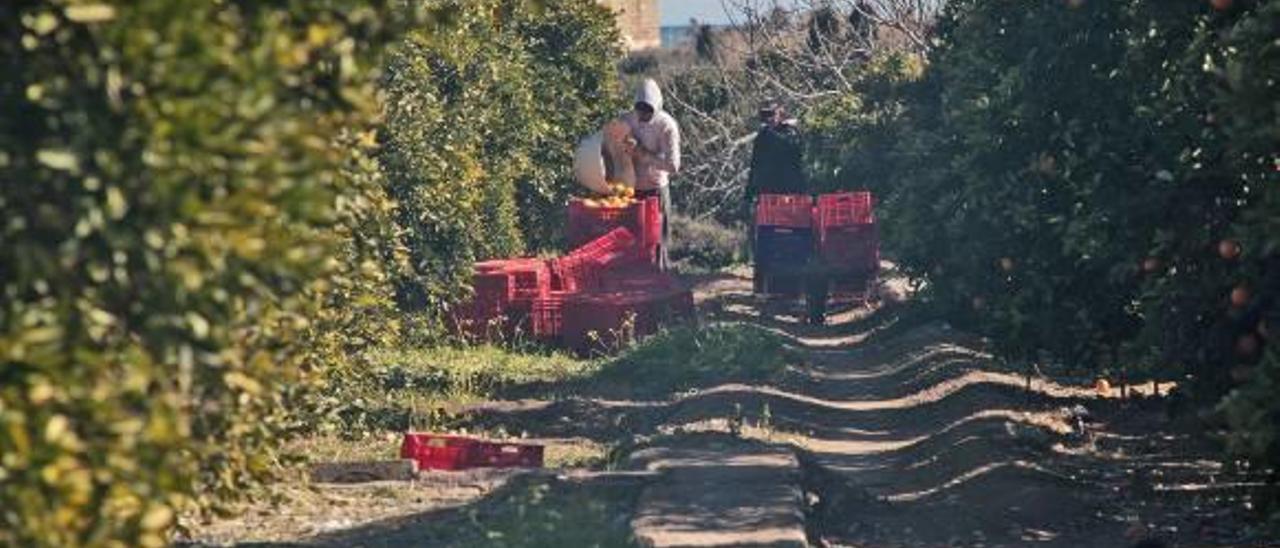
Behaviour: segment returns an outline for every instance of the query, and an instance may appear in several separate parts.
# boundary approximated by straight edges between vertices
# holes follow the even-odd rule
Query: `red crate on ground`
[[[872,193],[864,191],[833,194],[820,195],[817,204],[817,215],[818,225],[822,228],[871,224],[875,222]]]
[[[544,456],[544,447],[539,445],[493,442],[479,442],[476,447],[474,458],[474,466],[481,467],[508,468],[539,468],[543,466]]]
[[[791,195],[761,194],[757,201],[755,222],[756,226],[800,228],[810,228],[813,223],[813,198],[807,195]]]
[[[485,441],[459,436],[413,433],[404,435],[400,452],[401,458],[414,460],[420,469],[431,470],[460,470],[479,467],[542,467],[544,459],[544,446]]]
[[[656,198],[646,198],[635,201],[624,207],[587,207],[582,200],[575,199],[570,201],[568,208],[568,221],[567,234],[570,247],[580,246],[617,228],[626,228],[647,244],[658,244],[661,234],[661,218],[660,201]]]
[[[564,306],[563,338],[565,347],[581,353],[616,350],[624,342],[653,334],[663,327],[695,319],[692,293],[684,288],[648,288],[575,294],[567,297]]]
[[[532,302],[529,320],[531,331],[535,337],[546,340],[553,340],[558,338],[562,335],[564,298],[570,293],[559,291],[551,291],[546,296],[536,299]]]
[[[876,224],[865,224],[829,228],[819,242],[819,254],[824,266],[832,272],[841,273],[860,273],[869,274],[878,271],[880,259],[878,229]]]

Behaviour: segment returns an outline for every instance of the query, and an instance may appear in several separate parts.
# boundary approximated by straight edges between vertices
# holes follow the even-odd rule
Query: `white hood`
[[[664,105],[663,95],[656,81],[647,78],[636,91],[635,103],[645,103],[653,107],[656,112],[662,112]]]

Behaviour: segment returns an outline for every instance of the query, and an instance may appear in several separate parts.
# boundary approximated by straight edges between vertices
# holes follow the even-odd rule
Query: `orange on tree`
[[[1225,11],[1230,9],[1234,4],[1233,0],[1210,0],[1211,6],[1216,10],[1221,11]]]
[[[1239,243],[1233,240],[1225,239],[1218,243],[1218,252],[1221,257],[1226,260],[1235,260],[1241,253],[1241,247]]]
[[[1141,266],[1142,271],[1146,273],[1153,273],[1159,270],[1162,265],[1161,261],[1155,257],[1148,257],[1142,261]]]
[[[1010,272],[1015,268],[1015,263],[1013,259],[1008,257],[1004,257],[999,260],[999,264],[1002,270],[1006,272]]]
[[[1242,308],[1248,305],[1252,297],[1251,292],[1248,287],[1241,285],[1234,288],[1230,295],[1231,306],[1238,308]]]

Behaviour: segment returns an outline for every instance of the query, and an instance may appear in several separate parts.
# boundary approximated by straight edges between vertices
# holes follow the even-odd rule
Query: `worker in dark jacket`
[[[746,202],[752,206],[758,194],[808,194],[808,187],[803,172],[800,136],[795,120],[787,118],[785,109],[777,102],[766,102],[759,111],[761,127],[756,136],[754,142],[746,192]]]
[[[800,135],[794,120],[787,117],[785,109],[774,100],[763,104],[759,111],[761,126],[755,138],[745,194],[744,213],[751,231],[749,237],[754,256],[754,216],[756,199],[761,194],[807,194],[809,190],[803,171]],[[757,294],[763,291],[763,278],[757,268],[753,284]]]

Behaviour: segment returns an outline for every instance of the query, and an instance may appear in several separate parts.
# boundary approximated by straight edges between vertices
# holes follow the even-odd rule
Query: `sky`
[[[696,18],[701,22],[712,24],[718,24],[727,22],[727,18],[723,7],[722,0],[660,0],[660,7],[663,26],[682,25],[688,24],[690,18]],[[792,3],[791,1],[782,1],[782,5]]]

